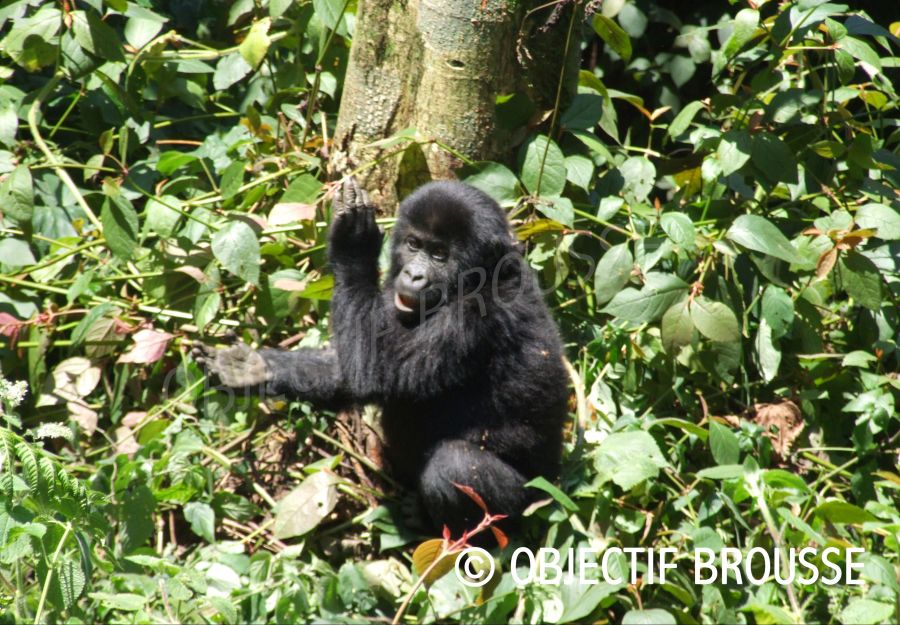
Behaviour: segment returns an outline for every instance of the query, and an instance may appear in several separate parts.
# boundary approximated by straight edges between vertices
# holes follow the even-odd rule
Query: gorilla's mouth
[[[397,309],[398,310],[404,313],[412,313],[418,305],[418,299],[411,296],[395,292],[394,304]]]

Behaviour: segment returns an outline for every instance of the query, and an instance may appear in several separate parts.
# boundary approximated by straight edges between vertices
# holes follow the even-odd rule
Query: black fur
[[[420,188],[401,204],[391,243],[391,268],[383,289],[378,284],[377,262],[381,241],[370,205],[353,207],[335,214],[328,251],[336,278],[332,304],[333,350],[261,351],[270,372],[269,392],[282,393],[331,405],[372,402],[381,405],[388,467],[396,479],[418,490],[436,528],[448,525],[455,535],[478,524],[482,513],[452,482],[468,485],[481,495],[491,512],[517,517],[534,495],[522,486],[537,475],[552,479],[558,474],[563,423],[567,412],[567,380],[558,332],[536,286],[533,274],[518,251],[503,211],[489,196],[461,182],[434,182]],[[440,295],[430,299],[419,293],[421,307],[412,314],[402,314],[394,300],[403,269],[424,254],[429,243],[448,247],[446,258],[421,260],[429,287]],[[411,248],[410,235],[421,250]]]

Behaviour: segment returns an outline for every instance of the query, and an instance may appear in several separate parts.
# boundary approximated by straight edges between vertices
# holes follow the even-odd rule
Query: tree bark
[[[580,2],[567,0],[571,7],[535,36],[533,24],[548,12],[540,10],[527,21],[528,34],[519,31],[527,8],[538,3],[506,0],[360,0],[355,31],[330,161],[332,174],[365,167],[358,175],[382,208],[390,210],[412,189],[428,179],[450,179],[462,159],[480,160],[500,158],[511,146],[500,144],[495,128],[496,99],[499,95],[538,89],[533,98],[543,106],[555,99],[572,10],[580,12]],[[545,86],[523,72],[518,60],[534,57],[516,48],[535,45],[542,36],[538,63],[524,69],[539,69]],[[404,148],[404,142],[384,142],[377,146],[370,145],[408,128],[416,129],[416,142]],[[577,36],[570,41],[568,66],[574,58],[576,71],[570,73],[566,90],[575,91],[579,42]]]

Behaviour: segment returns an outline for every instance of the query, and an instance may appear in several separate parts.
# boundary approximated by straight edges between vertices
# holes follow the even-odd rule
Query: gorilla
[[[378,259],[384,237],[375,222],[375,208],[353,177],[344,183],[334,202],[327,249],[335,278],[332,306],[332,348],[254,351],[242,344],[220,349],[197,344],[193,356],[224,385],[241,388],[264,384],[266,392],[305,400],[330,408],[371,403],[381,406],[385,456],[391,476],[416,491],[436,530],[445,525],[456,535],[477,525],[484,513],[455,484],[467,485],[480,495],[491,513],[508,515],[511,528],[537,492],[523,485],[539,475],[552,480],[558,475],[568,400],[567,379],[560,338],[531,271],[521,255],[501,207],[485,193],[461,182],[431,182],[417,189],[401,203],[391,237],[390,268],[383,287],[379,283]]]

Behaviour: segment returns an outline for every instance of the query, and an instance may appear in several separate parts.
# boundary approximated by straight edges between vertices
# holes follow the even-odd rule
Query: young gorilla
[[[391,268],[383,289],[379,287],[378,262],[382,238],[366,193],[351,178],[335,202],[329,238],[329,257],[336,277],[332,305],[333,349],[287,351],[270,349],[255,352],[243,344],[220,350],[198,345],[194,356],[226,386],[245,387],[265,383],[267,392],[292,396],[332,407],[373,402],[382,406],[386,456],[392,476],[417,491],[437,530],[447,524],[455,536],[479,523],[483,512],[452,483],[471,486],[483,499],[491,512],[517,517],[534,496],[523,484],[538,475],[551,479],[557,476],[561,450],[562,425],[567,413],[567,379],[557,330],[537,288],[533,274],[516,248],[505,215],[497,203],[479,190],[459,182],[433,182],[418,189],[401,204],[391,243]]]

